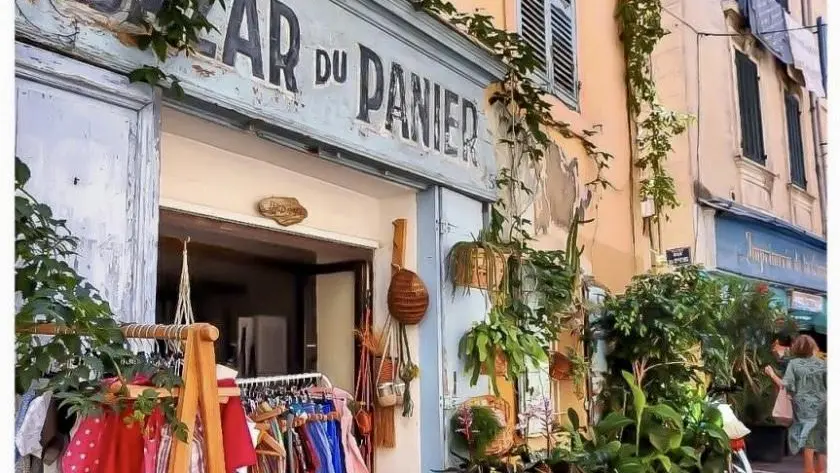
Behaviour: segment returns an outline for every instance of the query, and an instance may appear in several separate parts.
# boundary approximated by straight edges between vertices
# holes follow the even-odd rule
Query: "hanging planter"
[[[450,281],[454,288],[458,287],[497,291],[500,287],[504,278],[510,253],[495,245],[481,240],[467,242],[458,242],[451,249],[448,256],[448,269]]]
[[[560,381],[572,379],[572,363],[569,357],[563,353],[554,351],[551,355],[550,364],[550,376],[554,379]]]

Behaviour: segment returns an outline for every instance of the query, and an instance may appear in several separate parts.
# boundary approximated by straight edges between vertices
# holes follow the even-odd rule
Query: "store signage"
[[[486,67],[493,62],[490,55],[427,14],[414,11],[410,4],[375,0],[227,0],[225,9],[218,0],[205,10],[208,21],[219,29],[204,34],[194,56],[170,58],[162,68],[179,79],[188,95],[259,120],[304,139],[315,139],[321,149],[375,164],[385,164],[414,175],[462,190],[489,200],[496,197],[493,181],[495,170],[494,148],[485,112],[485,90],[496,73]],[[57,3],[57,14],[36,5],[23,5],[17,24],[24,33],[36,25],[39,31],[55,31],[47,23],[67,23],[69,17],[83,18],[71,48],[56,39],[55,48],[64,48],[95,63],[126,71],[153,62],[150,52],[142,52],[126,43],[127,31],[142,18],[144,10],[155,11],[163,0],[77,0]],[[55,38],[41,33],[36,39],[48,44]],[[457,49],[446,41],[457,42]]]
[[[680,247],[666,250],[666,259],[668,263],[673,266],[678,266],[691,264],[691,255],[689,247]]]
[[[822,296],[805,293],[798,291],[791,291],[791,299],[790,308],[793,310],[798,310],[810,312],[821,313],[823,310],[823,298]]]
[[[747,276],[788,285],[821,291],[826,291],[826,250],[824,245],[815,244],[806,237],[798,238],[791,234],[765,224],[718,215],[716,219],[716,259],[718,268]]]
[[[788,33],[784,9],[778,0],[749,0],[748,5],[749,10],[748,15],[750,28],[753,33],[777,58],[786,64],[793,64],[793,59],[791,51],[790,38]]]
[[[258,211],[262,216],[273,219],[280,225],[284,227],[300,223],[308,217],[308,212],[306,208],[301,205],[297,198],[291,197],[271,197],[261,200],[258,204]]]

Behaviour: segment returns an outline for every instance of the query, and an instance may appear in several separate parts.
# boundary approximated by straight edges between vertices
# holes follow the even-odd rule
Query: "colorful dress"
[[[785,388],[791,397],[793,408],[793,422],[788,431],[788,437],[791,453],[795,455],[803,448],[812,449],[821,454],[827,454],[826,440],[827,434],[826,412],[827,404],[827,385],[826,362],[814,356],[809,358],[796,358],[789,361],[782,381]]]

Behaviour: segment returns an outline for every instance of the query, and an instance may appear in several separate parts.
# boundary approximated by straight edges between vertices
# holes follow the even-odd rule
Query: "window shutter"
[[[532,47],[536,54],[539,65],[537,69],[541,72],[546,73],[546,29],[545,0],[521,0],[520,12],[521,34],[525,42]]]
[[[787,127],[789,154],[791,174],[791,182],[803,189],[806,189],[806,183],[803,144],[801,126],[801,118],[799,102],[793,95],[789,94],[785,96],[785,103]]]
[[[574,18],[571,0],[551,0],[550,14],[551,18],[550,27],[552,43],[551,52],[552,74],[552,82],[558,90],[574,100],[577,96],[577,85],[575,61],[574,28]]]
[[[765,152],[763,140],[763,132],[757,66],[749,57],[739,51],[736,51],[736,66],[738,86],[740,113],[740,123],[742,138],[742,150],[745,157],[761,164],[765,163]]]

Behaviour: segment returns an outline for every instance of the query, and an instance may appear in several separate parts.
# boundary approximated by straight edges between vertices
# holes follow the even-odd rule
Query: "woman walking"
[[[788,439],[791,453],[795,455],[802,449],[804,458],[804,473],[825,473],[827,448],[826,444],[827,428],[826,418],[827,400],[827,386],[826,363],[817,356],[818,348],[814,339],[806,335],[799,335],[793,342],[789,351],[790,359],[785,370],[784,376],[780,378],[771,366],[765,367],[765,372],[779,388],[784,388],[791,397],[793,410],[793,422],[788,431]],[[814,468],[814,457],[816,453],[818,467]]]

